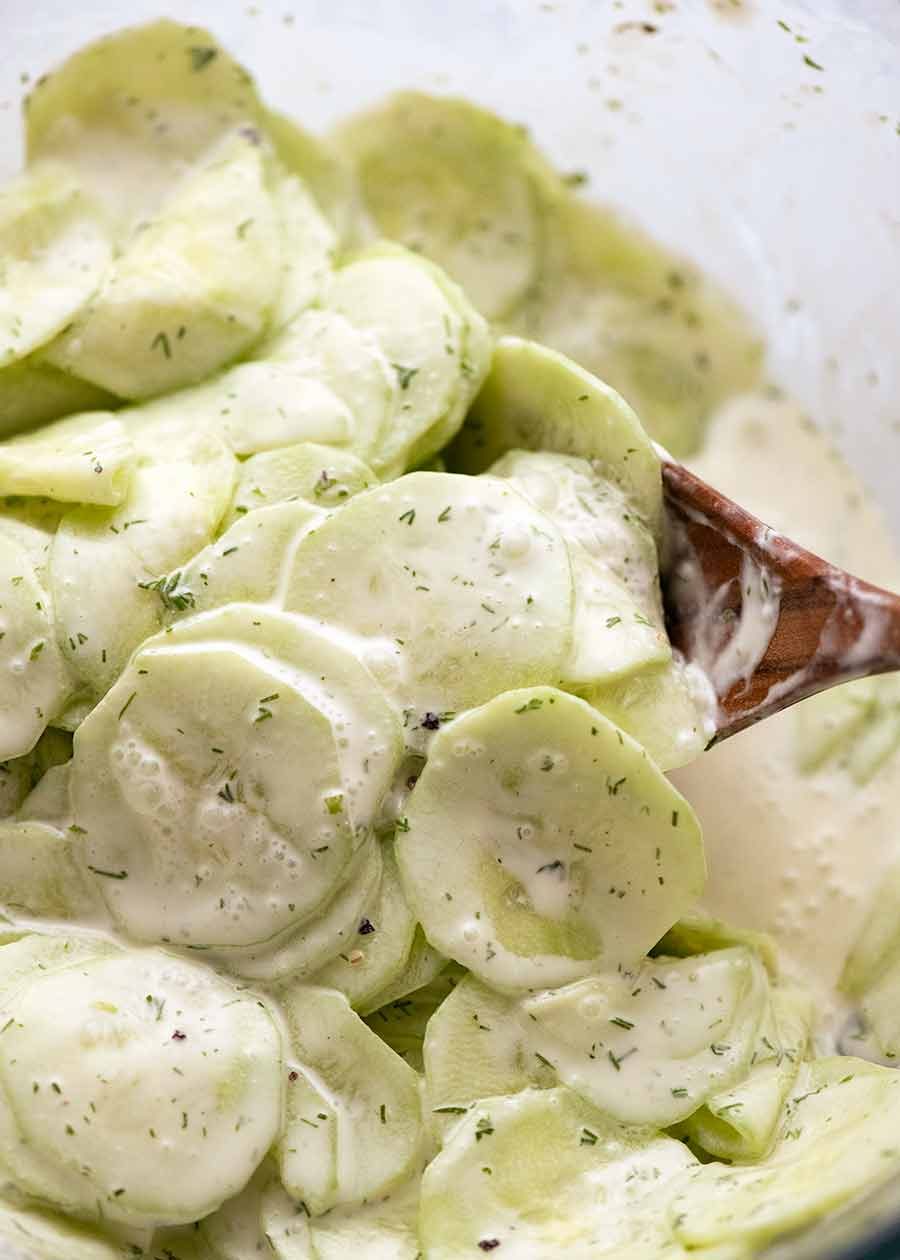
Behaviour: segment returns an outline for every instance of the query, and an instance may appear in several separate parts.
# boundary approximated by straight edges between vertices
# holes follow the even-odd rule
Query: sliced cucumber
[[[706,420],[724,399],[752,388],[758,381],[763,357],[761,340],[737,305],[698,271],[612,212],[570,195],[549,206],[545,221],[548,249],[542,274],[527,303],[508,321],[512,329],[567,354],[619,391],[634,407],[652,437],[679,456],[692,452],[700,441]]]
[[[63,832],[43,822],[9,821],[0,825],[0,904],[13,921],[24,919],[49,919],[88,923],[102,918],[102,903],[85,870],[82,839],[76,832]]]
[[[424,1041],[429,1020],[466,973],[455,964],[444,964],[441,971],[420,988],[407,990],[405,994],[387,1000],[367,1016],[366,1022],[397,1054],[419,1072],[424,1072]],[[418,929],[417,940],[425,940]]]
[[[50,766],[20,804],[16,817],[17,822],[32,822],[46,824],[64,832],[70,828],[72,821],[69,787],[71,771],[71,762]]]
[[[5,1203],[0,1206],[0,1249],[8,1260],[66,1260],[122,1260],[125,1253],[120,1246],[65,1218],[36,1207],[16,1205]]]
[[[343,505],[353,495],[376,484],[377,480],[372,470],[350,453],[313,443],[300,443],[275,450],[262,452],[244,461],[240,467],[233,503],[227,524],[255,509],[295,499],[305,500],[315,508],[328,509]]]
[[[315,985],[340,991],[356,1011],[372,1010],[371,1003],[403,974],[413,947],[416,922],[404,896],[391,843],[386,841],[383,845],[383,871],[377,895],[360,920],[356,939],[349,950],[343,950],[314,977]]]
[[[548,687],[508,692],[443,728],[433,740],[430,757],[408,800],[406,832],[398,836],[397,854],[406,893],[431,943],[498,989],[548,988],[606,969],[633,965],[702,891],[705,867],[700,829],[693,811],[636,744],[583,701]]]
[[[472,975],[466,975],[441,1002],[428,1022],[424,1042],[424,1060],[427,1102],[435,1131],[446,1133],[480,1098],[515,1094],[532,1086],[549,1087],[558,1084],[555,1071],[526,1047],[520,1009],[515,999],[496,993]]]
[[[660,768],[667,771],[681,767],[696,759],[708,746],[715,732],[716,699],[709,681],[698,667],[675,654],[668,664],[646,669],[619,680],[579,689],[586,700],[641,744]]]
[[[29,753],[50,721],[61,711],[72,689],[72,685],[56,642],[56,633],[47,595],[39,583],[26,552],[0,529],[0,692],[0,761]]]
[[[319,210],[310,192],[302,181],[292,176],[282,176],[275,184],[273,196],[280,225],[282,256],[282,273],[280,289],[271,320],[272,328],[280,328],[320,298],[326,287],[332,271],[337,244],[335,231]]]
[[[239,517],[216,541],[205,547],[177,570],[153,584],[153,588],[169,618],[208,611],[230,603],[268,603],[279,599],[285,573],[290,566],[294,544],[322,520],[324,514],[301,499],[258,508]]]
[[[248,946],[269,941],[318,914],[344,881],[347,862],[364,839],[400,754],[399,725],[366,671],[351,654],[295,619],[252,605],[233,605],[188,620],[142,646],[121,678],[76,733],[72,789],[75,819],[86,831],[86,853],[110,910],[136,938],[205,947]],[[173,710],[172,694],[182,702]]]
[[[336,134],[337,145],[354,161],[365,207],[380,234],[433,259],[463,286],[486,317],[499,318],[517,305],[536,278],[543,248],[542,203],[557,194],[558,179],[531,144],[525,131],[466,101],[406,91],[341,125]]]
[[[683,958],[738,946],[750,948],[756,952],[772,980],[778,979],[780,969],[778,950],[775,940],[767,934],[726,923],[711,916],[700,910],[693,910],[681,917],[662,937],[652,952],[659,955]]]
[[[742,1163],[763,1158],[771,1148],[786,1100],[806,1056],[814,1013],[811,996],[799,989],[774,989],[771,994],[771,1011],[762,1022],[747,1076],[732,1088],[712,1096],[682,1125],[683,1133],[707,1153],[726,1162]]]
[[[100,410],[114,404],[116,400],[104,390],[62,371],[43,361],[39,355],[32,355],[0,370],[0,435],[4,438],[77,412]]]
[[[882,973],[891,968],[895,960],[900,954],[900,862],[887,869],[880,878],[878,888],[868,908],[863,928],[848,957],[841,980],[841,989],[853,996],[859,996],[872,986]]]
[[[423,1153],[423,1131],[417,1074],[353,1013],[343,995],[322,988],[297,986],[282,1004],[290,1035],[289,1064],[305,1082],[296,1105],[289,1080],[287,1098],[287,1125],[277,1151],[283,1181],[290,1194],[304,1201],[316,1215],[335,1205],[358,1205],[390,1192],[417,1168]],[[323,1145],[327,1133],[334,1178],[323,1178]],[[311,1117],[306,1114],[314,1096],[326,1103]],[[304,1121],[323,1126],[319,1130]]]
[[[713,1162],[693,1169],[688,1183],[672,1202],[671,1215],[676,1235],[689,1249],[704,1248],[722,1242],[741,1241],[757,1247],[768,1240],[796,1230],[888,1180],[900,1166],[896,1135],[900,1114],[900,1073],[855,1059],[838,1057],[818,1059],[802,1072],[787,1107],[782,1132],[770,1157],[759,1166],[731,1167]]]
[[[117,507],[127,496],[134,462],[134,453],[125,426],[111,413],[99,412],[70,418],[0,445],[0,494],[9,495],[43,496],[49,499]]]
[[[481,1100],[460,1122],[424,1173],[419,1224],[424,1253],[430,1260],[454,1260],[498,1247],[504,1257],[521,1260],[560,1255],[625,1257],[629,1260],[658,1260],[675,1255],[663,1208],[694,1159],[682,1144],[646,1129],[626,1129],[566,1089],[525,1091],[512,1097]]]
[[[74,166],[85,183],[101,197],[123,228],[154,210],[177,177],[228,131],[243,123],[261,123],[265,117],[249,74],[227,54],[208,31],[163,20],[120,30],[79,50],[51,74],[41,78],[27,100],[26,138],[29,163],[43,157],[56,157]]]
[[[439,450],[449,436],[438,424],[451,413],[459,424],[480,383],[487,364],[467,359],[470,341],[469,325],[482,319],[472,307],[464,316],[460,298],[454,300],[447,294],[447,280],[423,259],[396,248],[385,248],[361,257],[337,270],[325,304],[360,330],[372,334],[397,375],[399,391],[391,423],[382,443],[367,456],[379,475],[397,475],[411,462],[420,463]],[[437,435],[437,441],[422,441],[430,432]]]
[[[218,952],[215,957],[234,973],[248,979],[272,983],[282,981],[302,984],[346,948],[351,948],[367,905],[377,893],[382,867],[381,848],[373,838],[363,844],[346,869],[343,882],[328,904],[316,915],[287,936],[254,948]]]
[[[234,459],[216,436],[200,431],[191,437],[176,431],[164,418],[133,415],[127,424],[139,458],[127,500],[117,509],[76,508],[63,518],[54,540],[50,564],[51,585],[61,645],[69,667],[87,695],[94,698],[104,694],[123,669],[134,647],[161,627],[161,604],[154,588],[159,579],[200,550],[211,539],[227,507],[233,486]]]
[[[98,212],[70,170],[55,163],[39,163],[14,178],[0,190],[0,255],[4,264],[0,280],[0,368],[16,362],[52,339],[80,310],[92,296],[112,258],[111,238]]]
[[[279,1033],[263,1005],[200,966],[157,951],[131,951],[34,976],[6,1005],[7,1029],[0,1055],[0,1075],[20,1138],[28,1151],[28,1168],[13,1160],[12,1177],[21,1188],[78,1215],[146,1226],[187,1223],[209,1213],[244,1186],[277,1133],[281,1106],[281,1050]]]
[[[804,773],[815,773],[840,750],[845,750],[874,717],[878,702],[869,679],[862,679],[807,699],[795,712],[796,747],[795,752],[798,768]]]
[[[564,544],[552,523],[505,483],[492,477],[475,479],[439,473],[415,473],[357,496],[297,546],[285,605],[367,638],[367,655],[383,683],[409,711],[407,737],[412,740],[426,736],[444,712],[470,706],[506,688],[556,677],[570,645],[572,582]]]
[[[573,686],[612,681],[648,666],[666,664],[673,655],[665,632],[659,583],[656,545],[651,535],[621,490],[597,473],[596,466],[583,459],[551,453],[515,451],[504,456],[489,469],[492,475],[508,478],[531,502],[554,521],[565,539],[572,564],[575,595],[573,651],[563,675]]]
[[[53,971],[81,965],[86,962],[116,952],[107,939],[85,933],[76,937],[54,934],[40,934],[12,927],[4,927],[0,935],[0,997],[4,1003],[9,1001],[35,978]]]
[[[258,134],[236,131],[209,154],[204,164],[177,183],[155,217],[133,236],[107,274],[102,287],[72,327],[43,352],[50,362],[125,398],[145,398],[198,382],[241,354],[260,337],[273,310],[282,280],[282,250],[279,221],[271,191],[271,159]]]
[[[266,1160],[257,1169],[245,1187],[233,1198],[224,1203],[219,1209],[199,1222],[198,1232],[211,1260],[250,1260],[264,1253],[266,1247],[261,1218],[263,1198],[270,1184],[277,1176],[270,1161]]]
[[[297,1201],[290,1196],[277,1178],[268,1187],[262,1197],[260,1221],[265,1239],[276,1260],[319,1260],[313,1249],[309,1227],[309,1215]]]
[[[347,1255],[363,1257],[367,1260],[422,1260],[418,1234],[419,1181],[415,1180],[392,1192],[387,1199],[352,1209],[338,1209],[311,1222],[311,1233],[317,1260],[346,1260]]]
[[[356,327],[351,320],[333,310],[308,310],[294,320],[260,351],[266,362],[291,366],[299,374],[306,374],[328,388],[344,405],[353,421],[345,437],[325,438],[330,441],[343,440],[360,459],[367,460],[378,452],[400,404],[400,377],[386,356],[373,332]]]
[[[538,450],[578,456],[598,463],[604,477],[621,488],[654,534],[659,535],[662,517],[662,489],[659,459],[637,416],[619,394],[571,360],[537,343],[505,336],[497,342],[489,376],[451,452],[451,466],[469,474],[483,471],[509,450]]]
[[[606,1113],[626,1123],[665,1127],[689,1116],[712,1095],[721,1094],[746,1076],[770,997],[766,973],[754,951],[739,947],[681,960],[658,959],[613,976],[593,976],[563,988],[522,1000],[524,1046],[556,1071],[560,1080]]]
[[[346,241],[359,215],[358,195],[352,170],[336,149],[323,139],[300,128],[294,120],[283,114],[269,111],[266,116],[266,130],[283,165],[293,174],[299,177],[312,193],[318,206],[336,230],[339,240]]]
[[[0,533],[12,539],[28,556],[40,584],[46,588],[49,584],[49,564],[54,536],[64,513],[69,510],[67,506],[45,498],[13,495],[0,499]]]
[[[403,1005],[402,999],[431,985],[448,967],[448,960],[439,954],[428,943],[421,928],[417,924],[413,937],[412,947],[404,967],[395,979],[359,1007],[362,1015],[369,1015],[389,1005],[399,1008]]]

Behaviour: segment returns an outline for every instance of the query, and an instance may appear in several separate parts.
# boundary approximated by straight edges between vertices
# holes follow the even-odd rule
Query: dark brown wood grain
[[[721,686],[716,742],[819,691],[854,678],[900,669],[900,597],[851,576],[779,534],[678,464],[664,458],[663,477],[669,532],[663,584],[667,626],[672,643],[689,659],[697,659],[702,626],[708,626],[710,601],[714,601],[724,647],[737,631],[746,601],[741,579],[747,557],[779,588],[780,601],[773,635],[750,676]],[[685,559],[703,581],[687,583],[678,577]]]

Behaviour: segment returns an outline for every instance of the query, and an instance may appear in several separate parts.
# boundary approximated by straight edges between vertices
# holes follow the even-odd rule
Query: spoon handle
[[[669,531],[664,558],[664,597],[669,635],[674,646],[708,673],[719,701],[715,743],[821,690],[853,679],[900,669],[900,597],[863,581],[830,564],[775,531],[671,459],[663,459],[663,481]]]

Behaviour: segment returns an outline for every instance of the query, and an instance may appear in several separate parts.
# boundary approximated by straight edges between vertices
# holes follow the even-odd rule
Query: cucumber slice
[[[691,1250],[734,1240],[757,1247],[769,1239],[791,1233],[891,1178],[900,1166],[896,1135],[900,1112],[900,1074],[855,1058],[820,1058],[803,1071],[787,1107],[783,1130],[771,1156],[759,1166],[731,1167],[713,1163],[697,1167],[671,1205],[671,1217],[677,1237]]]
[[[143,645],[123,676],[77,730],[72,789],[75,819],[86,831],[87,860],[101,874],[100,889],[112,913],[136,938],[196,946],[248,946],[271,940],[318,914],[344,881],[347,862],[365,838],[400,753],[399,725],[364,669],[350,654],[299,621],[253,605],[234,605],[189,620]]]
[[[572,587],[566,548],[551,522],[501,480],[419,472],[356,496],[298,545],[284,604],[370,640],[366,653],[384,686],[409,710],[407,739],[421,741],[445,711],[468,707],[506,688],[557,677],[570,643]]]
[[[372,470],[350,453],[313,443],[300,443],[275,450],[262,452],[244,461],[240,468],[232,507],[226,525],[253,510],[294,499],[305,500],[315,508],[328,509],[343,505],[353,495],[376,484],[377,480]]]
[[[377,453],[400,403],[400,385],[397,370],[391,365],[373,333],[356,327],[349,319],[332,310],[308,310],[293,321],[260,351],[268,363],[292,365],[297,373],[310,376],[328,388],[342,402],[353,420],[345,436],[325,439],[332,441],[345,441],[360,459],[367,460]]]
[[[199,431],[191,437],[175,432],[165,418],[134,415],[128,422],[130,435],[137,448],[139,460],[126,501],[116,510],[78,508],[65,515],[55,536],[50,561],[50,579],[61,645],[70,669],[87,695],[97,698],[108,690],[139,643],[160,628],[162,610],[154,586],[159,578],[187,560],[210,541],[231,497],[235,460],[216,436]]]
[[[54,367],[37,356],[30,356],[0,370],[0,435],[4,438],[74,413],[100,410],[114,404],[116,400],[105,391],[90,383],[79,379]]]
[[[651,952],[658,955],[683,958],[738,946],[750,948],[756,952],[773,982],[778,979],[780,970],[778,948],[772,937],[765,933],[743,928],[716,919],[700,910],[693,910],[681,917],[662,937]]]
[[[290,1035],[289,1063],[306,1085],[296,1096],[288,1084],[286,1128],[277,1149],[282,1179],[290,1194],[304,1201],[315,1215],[337,1205],[358,1205],[390,1192],[416,1170],[423,1155],[423,1130],[417,1075],[352,1011],[342,994],[325,989],[297,985],[282,1005]],[[306,1112],[314,1095],[319,1109],[311,1119],[314,1124],[322,1111],[321,1129],[311,1129]],[[323,1177],[325,1134],[331,1154],[332,1178]]]
[[[469,326],[481,320],[472,307],[464,317],[459,297],[455,302],[447,295],[447,279],[419,257],[394,248],[374,251],[338,269],[325,302],[326,308],[342,315],[359,330],[372,334],[397,375],[399,393],[391,424],[378,448],[367,456],[378,475],[397,475],[411,462],[420,463],[438,450],[449,435],[436,426],[451,413],[456,426],[461,420],[482,379],[486,365],[466,358],[470,343]],[[437,434],[437,440],[423,440],[431,432]]]
[[[753,388],[758,382],[763,355],[762,341],[738,306],[699,272],[614,213],[569,195],[549,207],[545,219],[548,247],[544,269],[530,299],[510,320],[511,329],[564,353],[607,382],[630,402],[653,438],[681,457],[698,446],[707,419],[724,399]]]
[[[28,97],[25,119],[28,161],[52,156],[72,165],[88,187],[100,197],[124,228],[154,210],[178,176],[235,126],[248,122],[262,123],[265,116],[249,74],[223,50],[210,33],[198,27],[162,20],[122,30],[83,47],[52,73],[42,78]]]
[[[367,1024],[375,1032],[402,1058],[417,1071],[424,1072],[424,1041],[429,1020],[466,973],[454,964],[444,962],[441,971],[420,988],[407,990],[406,994],[387,1000],[366,1017]],[[421,930],[417,928],[417,940],[423,940]]]
[[[181,568],[154,583],[153,588],[169,618],[207,611],[232,603],[267,603],[279,598],[285,572],[289,568],[294,544],[323,519],[324,514],[301,499],[259,508],[239,517],[217,540],[201,550]]]
[[[66,1260],[122,1260],[124,1253],[121,1247],[77,1224],[42,1209],[3,1203],[0,1207],[0,1250],[7,1260]]]
[[[266,1242],[277,1260],[320,1260],[313,1251],[308,1220],[308,1212],[289,1195],[277,1178],[269,1185],[262,1198],[260,1220]]]
[[[311,1233],[317,1260],[346,1260],[347,1255],[363,1257],[367,1260],[422,1260],[418,1234],[419,1186],[417,1180],[394,1191],[387,1199],[350,1210],[338,1209],[311,1221]]]
[[[814,1013],[811,996],[799,989],[774,989],[771,994],[771,1011],[763,1020],[747,1077],[732,1088],[712,1096],[682,1126],[683,1133],[710,1155],[729,1163],[742,1163],[763,1158],[771,1148],[787,1097],[793,1086],[807,1052]]]
[[[72,821],[69,788],[71,772],[71,762],[49,767],[19,806],[16,818],[17,822],[32,822],[45,824],[64,832],[70,828]]]
[[[44,498],[20,496],[6,496],[0,500],[0,533],[12,539],[28,556],[40,584],[46,588],[49,584],[49,564],[54,536],[64,513],[69,510],[66,506]]]
[[[715,732],[716,699],[708,679],[698,667],[673,654],[672,660],[664,665],[646,669],[618,680],[578,689],[586,700],[642,745],[660,768],[667,771],[681,767],[697,759],[708,746]]]
[[[9,927],[0,932],[0,996],[3,1002],[11,1001],[19,991],[37,977],[58,970],[81,965],[86,962],[115,952],[114,947],[104,938],[83,933],[76,937],[57,935],[45,935]]]
[[[820,769],[837,753],[846,749],[875,716],[877,701],[870,679],[862,679],[810,698],[795,710],[795,753],[797,765],[801,772],[814,773]]]
[[[754,951],[739,947],[681,960],[659,959],[614,976],[593,976],[563,988],[522,1000],[524,1046],[556,1071],[561,1081],[605,1112],[625,1123],[667,1127],[689,1116],[711,1096],[727,1090],[747,1074],[770,996],[765,970]]]
[[[655,536],[659,537],[662,518],[662,489],[659,459],[637,416],[619,394],[571,360],[541,345],[515,337],[503,337],[497,342],[489,376],[451,452],[451,467],[467,473],[482,472],[510,449],[551,451],[596,461],[604,477],[621,488]]]
[[[893,1066],[900,1060],[900,1007],[897,1000],[900,995],[900,955],[894,953],[887,962],[880,967],[876,976],[869,983],[859,999],[859,1028],[849,1033],[847,1039],[854,1051],[862,1056]]]
[[[313,195],[318,206],[335,229],[340,241],[346,241],[360,213],[358,194],[351,168],[335,148],[321,138],[301,129],[294,120],[281,113],[269,111],[266,116],[266,130],[282,163],[288,171],[300,178]]]
[[[693,811],[636,744],[583,701],[545,686],[506,693],[445,727],[434,737],[430,757],[410,796],[406,816],[408,830],[397,837],[397,856],[406,893],[431,943],[499,990],[554,987],[604,969],[633,965],[702,891],[705,867],[700,829]]]
[[[360,920],[352,949],[343,950],[314,977],[315,985],[340,991],[355,1010],[372,1009],[371,1003],[403,974],[413,947],[416,922],[405,899],[391,842],[382,845],[383,871],[377,895]]]
[[[145,398],[198,382],[241,354],[262,334],[277,298],[282,276],[280,226],[271,192],[271,158],[257,134],[238,131],[223,140],[202,165],[176,184],[155,218],[133,236],[110,269],[99,292],[70,328],[43,352],[49,361],[125,398]]]
[[[436,98],[417,92],[404,92],[340,125],[335,141],[354,163],[364,204],[379,233],[433,259],[463,286],[486,317],[496,319],[519,303],[536,278],[543,248],[542,203],[557,194],[558,180],[521,129],[462,99]]]
[[[85,504],[116,506],[124,500],[128,491],[134,460],[134,453],[125,426],[111,413],[98,412],[62,420],[33,434],[24,435],[0,445],[0,494],[34,496]]]
[[[87,923],[103,919],[102,903],[85,870],[82,838],[75,832],[63,833],[55,827],[40,822],[8,821],[0,825],[0,904],[13,921],[24,919],[51,919]]]
[[[29,753],[50,721],[60,712],[72,688],[62,657],[56,643],[54,622],[47,597],[24,550],[0,530],[0,679],[0,761]]]
[[[840,983],[843,991],[853,996],[860,996],[876,981],[883,972],[891,968],[895,960],[900,954],[900,862],[886,870],[881,876],[878,887],[868,909],[863,929],[848,957]]]
[[[54,163],[39,163],[10,180],[0,191],[0,255],[3,259],[3,271],[0,277],[0,368],[16,362],[53,338],[72,320],[93,294],[112,258],[111,239],[98,213],[70,170]]]
[[[518,1004],[514,999],[494,992],[473,975],[466,975],[443,1000],[428,1022],[424,1042],[424,1060],[427,1102],[436,1131],[446,1133],[478,1099],[518,1093],[532,1086],[549,1087],[558,1084],[555,1072],[527,1048]]]
[[[401,1008],[405,997],[429,986],[448,968],[448,961],[428,944],[421,927],[417,925],[413,937],[412,947],[404,967],[394,980],[360,1006],[360,1012],[364,1015],[369,1015],[388,1005]]]
[[[573,652],[563,672],[567,682],[575,686],[615,680],[648,666],[666,664],[672,656],[665,632],[655,542],[621,490],[596,473],[594,466],[582,459],[552,453],[515,451],[503,456],[489,471],[507,479],[556,524],[566,542],[572,564],[575,595]]]
[[[144,648],[170,650],[190,645],[207,645],[223,642],[241,646],[317,707],[332,724],[343,781],[343,795],[340,801],[332,801],[327,812],[332,817],[345,817],[356,833],[358,842],[370,832],[380,811],[381,802],[389,790],[402,755],[402,740],[398,717],[352,650],[352,646],[322,632],[314,623],[298,616],[250,605],[235,604],[185,621]],[[263,725],[270,720],[263,715]]]
[[[356,938],[360,921],[367,905],[377,893],[382,869],[381,847],[372,839],[365,842],[348,866],[343,883],[329,902],[316,917],[304,923],[292,934],[255,948],[223,951],[213,955],[231,971],[244,978],[272,983],[282,981],[301,982],[311,977]]]
[[[335,231],[321,213],[305,184],[293,176],[282,176],[275,185],[273,194],[280,227],[282,254],[282,275],[280,289],[271,320],[272,328],[281,328],[322,296],[332,271],[337,244]]]
[[[459,1122],[443,1149],[424,1173],[419,1224],[424,1253],[431,1260],[454,1260],[498,1247],[503,1256],[518,1260],[555,1255],[626,1257],[630,1260],[661,1260],[679,1254],[669,1247],[663,1207],[694,1160],[683,1144],[645,1129],[626,1129],[565,1089],[526,1091],[509,1098],[485,1099]]]
[[[281,1106],[281,1051],[279,1033],[263,1005],[200,966],[157,951],[129,951],[36,976],[6,1004],[7,1029],[0,1055],[0,1075],[20,1138],[30,1151],[27,1170],[15,1162],[12,1179],[22,1188],[80,1216],[146,1226],[187,1223],[209,1213],[244,1186],[277,1133]]]
[[[276,1175],[270,1161],[266,1160],[257,1169],[245,1187],[233,1198],[224,1203],[217,1211],[206,1217],[195,1228],[201,1238],[210,1260],[252,1260],[252,1256],[264,1254],[266,1246],[261,1219],[263,1196]]]

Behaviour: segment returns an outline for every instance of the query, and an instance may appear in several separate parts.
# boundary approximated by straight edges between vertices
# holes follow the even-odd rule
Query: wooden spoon
[[[673,646],[706,670],[719,700],[713,744],[826,688],[868,675],[900,669],[900,597],[850,575],[797,545],[709,486],[660,449],[668,530],[663,566],[663,592],[668,632]],[[780,475],[804,475],[784,469]]]

